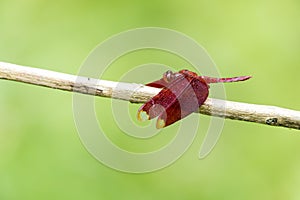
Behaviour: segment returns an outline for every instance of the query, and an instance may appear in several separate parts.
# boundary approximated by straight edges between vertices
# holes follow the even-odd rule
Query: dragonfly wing
[[[156,81],[146,84],[146,86],[148,86],[158,88],[163,88],[168,86],[168,84],[163,78],[161,79],[160,79]]]
[[[162,128],[166,126],[170,125],[179,120],[184,118],[190,114],[198,110],[199,107],[204,103],[208,96],[208,86],[205,82],[205,81],[198,78],[194,78],[189,81],[189,82],[184,89],[185,90],[181,90],[174,103],[169,105],[166,109],[166,111],[160,114],[158,118],[156,126],[158,127],[156,128]],[[175,88],[170,88],[171,90]]]
[[[138,114],[138,119],[142,121],[154,118],[158,116],[157,128],[162,128],[167,126],[187,116],[198,109],[200,105],[202,105],[206,99],[208,95],[208,86],[204,80],[199,77],[195,78],[196,77],[186,76],[182,75],[177,77],[177,78],[169,83],[168,87],[164,88],[155,96],[147,102],[139,109]]]
[[[165,85],[164,85],[162,90],[139,108],[137,117],[139,121],[144,121],[150,119],[152,119],[158,116],[163,112],[167,109],[166,108],[175,103],[176,103],[177,98],[176,97],[176,93],[179,93],[178,88],[176,88],[176,84],[180,83],[183,79],[185,79],[183,75],[170,83],[167,83],[161,79],[157,81],[147,84],[155,87],[164,82]],[[166,84],[168,84],[167,88]]]

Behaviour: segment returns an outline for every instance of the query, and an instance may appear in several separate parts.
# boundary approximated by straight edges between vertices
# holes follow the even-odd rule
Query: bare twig
[[[101,80],[77,76],[46,70],[22,66],[8,63],[0,62],[0,79],[5,79],[42,86],[68,91],[70,91],[99,96],[120,99],[136,103],[144,103],[161,90],[156,88],[155,88],[133,83],[125,83]],[[259,105],[235,102],[209,98],[200,108],[199,112],[203,114],[238,120],[253,122],[275,126],[279,126],[296,129],[300,129],[300,112],[273,106]]]

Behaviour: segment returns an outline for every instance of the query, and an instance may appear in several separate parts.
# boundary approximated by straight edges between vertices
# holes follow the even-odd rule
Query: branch
[[[134,103],[144,103],[159,92],[161,89],[145,86],[141,84],[116,82],[76,76],[47,70],[28,67],[8,63],[0,62],[0,79],[11,80],[36,85],[73,92],[125,100]],[[200,107],[199,112],[203,114],[233,119],[258,123],[275,126],[279,126],[296,129],[300,130],[300,112],[273,106],[251,104],[208,98],[204,104]]]

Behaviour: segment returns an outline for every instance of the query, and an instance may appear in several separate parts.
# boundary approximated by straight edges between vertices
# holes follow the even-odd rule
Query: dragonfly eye
[[[169,82],[171,82],[174,78],[174,73],[171,71],[170,70],[166,71],[163,75],[163,80],[168,83]]]

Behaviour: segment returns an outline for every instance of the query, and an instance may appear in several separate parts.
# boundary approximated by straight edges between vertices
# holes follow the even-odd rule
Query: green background
[[[85,150],[78,136],[73,118],[71,93],[13,82],[0,80],[0,199],[179,199],[300,199],[300,131],[242,122],[226,120],[221,138],[211,154],[205,160],[198,160],[198,153],[205,132],[200,129],[194,143],[178,161],[168,167],[153,173],[143,174],[128,174],[113,170],[99,163]],[[266,104],[300,110],[299,94],[300,32],[300,2],[295,0],[279,1],[170,1],[86,1],[0,0],[0,61],[14,63],[73,74],[77,74],[80,66],[91,50],[101,42],[113,35],[129,29],[140,27],[155,26],[177,30],[193,38],[205,48],[215,61],[222,76],[253,75],[253,79],[245,83],[225,85],[229,100],[261,104]],[[125,138],[114,122],[110,112],[110,99],[97,98],[96,105],[99,117],[104,113],[108,113],[103,122],[110,138],[123,148],[134,151],[141,149],[148,150],[164,144],[175,135],[170,130],[170,134],[162,134],[161,140],[147,144]],[[122,71],[126,72],[137,65],[150,62],[162,62],[179,69],[185,66],[185,62],[172,56],[157,52],[144,51],[120,60],[104,78],[111,80],[119,80]],[[134,113],[139,105],[129,105],[134,117]],[[208,117],[203,117],[203,127],[207,126]]]

